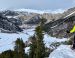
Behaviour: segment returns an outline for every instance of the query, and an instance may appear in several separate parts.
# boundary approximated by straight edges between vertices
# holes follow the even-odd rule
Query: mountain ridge
[[[57,14],[58,13],[62,13],[66,10],[59,9],[53,10],[41,10],[31,9],[27,9],[24,8],[20,9],[16,9],[12,11],[22,11],[20,12],[24,11],[22,12],[34,13],[41,14],[48,13],[52,13]]]

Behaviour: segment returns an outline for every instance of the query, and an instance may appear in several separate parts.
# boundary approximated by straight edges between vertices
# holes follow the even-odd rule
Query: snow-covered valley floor
[[[34,34],[34,30],[33,32],[34,29],[29,29],[25,30],[21,33],[0,33],[0,53],[6,50],[12,49],[13,51],[14,45],[14,40],[15,42],[17,38],[22,38],[24,42],[28,40],[28,38]]]
[[[34,32],[34,27],[33,29],[29,29],[22,31],[24,32],[18,33],[0,33],[0,53],[7,50],[12,49],[13,51],[14,45],[14,40],[15,42],[17,38],[22,38],[24,42],[27,41],[30,36],[33,36]],[[51,43],[56,42],[62,42],[68,40],[66,38],[60,39],[53,37],[50,36],[46,34],[44,36],[44,40],[45,46],[49,48]],[[27,50],[30,48],[28,46],[25,51],[28,52]]]

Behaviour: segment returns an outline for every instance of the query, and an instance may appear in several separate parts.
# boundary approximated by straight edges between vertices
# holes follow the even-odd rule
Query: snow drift
[[[49,55],[49,58],[75,58],[75,51],[70,48],[70,46],[66,45],[62,45],[60,46]]]

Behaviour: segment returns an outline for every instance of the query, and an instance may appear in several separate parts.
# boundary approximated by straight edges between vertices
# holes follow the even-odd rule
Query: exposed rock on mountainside
[[[62,17],[62,14],[61,13],[55,14],[48,13],[44,13],[43,15],[42,13],[42,17],[47,19],[47,22],[53,21],[58,19]]]
[[[75,15],[72,16],[72,14],[70,17],[59,19],[55,21],[47,23],[46,25],[45,23],[45,31],[52,36],[59,37],[68,37],[68,35],[71,36],[73,34],[67,34],[66,32],[67,30],[71,30],[72,28],[75,24]]]
[[[21,27],[20,29],[19,26],[12,21],[6,17],[4,15],[0,14],[0,31],[3,32],[13,32],[22,31]]]
[[[37,15],[33,17],[24,23],[28,24],[38,24],[40,22],[41,18],[40,19],[39,15]]]
[[[70,14],[71,13],[75,11],[75,7],[69,9],[63,13],[63,17]]]
[[[10,10],[6,10],[1,13],[4,14],[6,16],[17,16],[18,14],[18,13]]]
[[[72,28],[71,25],[73,26],[75,21],[74,22],[75,16],[75,7],[73,8],[71,8],[67,10],[63,13],[59,13],[55,14],[51,13],[42,13],[44,14],[34,13],[22,11],[16,11],[10,10],[2,11],[1,13],[4,17],[2,18],[6,17],[4,18],[6,19],[0,19],[0,21],[3,21],[3,24],[2,22],[0,23],[1,25],[0,29],[1,28],[5,30],[11,30],[9,31],[13,30],[14,31],[15,29],[15,32],[18,28],[18,26],[22,28],[30,28],[35,25],[37,25],[40,21],[42,17],[46,19],[47,20],[45,24],[45,31],[51,35],[52,36],[63,37],[67,37],[66,32],[67,29],[70,28],[68,29]],[[58,25],[60,25],[54,28],[50,28],[55,26]],[[66,19],[66,20],[64,23],[63,21]],[[63,22],[63,24],[59,24],[62,22]],[[5,26],[6,26],[7,24],[7,27],[2,27]]]
[[[40,21],[39,20],[39,18],[43,18],[42,17],[47,19],[47,23],[48,22],[55,20],[56,20],[62,17],[62,14],[60,13],[55,14],[49,13],[45,13],[41,14],[37,13],[31,13],[23,11],[14,11],[6,10],[8,11],[3,11],[2,14],[6,15],[8,17],[13,18],[11,17],[15,18],[19,19],[18,18],[22,20],[23,23],[27,23],[26,22],[31,23],[33,19],[35,23],[37,18],[38,20],[36,21]],[[28,22],[28,21],[29,21],[30,22]]]
[[[22,21],[20,19],[12,18],[7,19],[12,23],[19,26],[20,25],[22,25]]]

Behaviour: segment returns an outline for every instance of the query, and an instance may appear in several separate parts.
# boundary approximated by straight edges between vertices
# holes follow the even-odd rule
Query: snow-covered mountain
[[[61,9],[59,9],[55,11],[51,11],[51,10],[43,10],[42,12],[41,10],[33,10],[33,9],[15,9],[15,10],[6,10],[1,12],[1,14],[8,18],[7,19],[9,19],[9,21],[11,21],[11,23],[13,23],[16,24],[22,27],[22,28],[28,28],[26,26],[28,26],[29,23],[31,25],[33,24],[33,25],[39,24],[40,20],[42,17],[46,19],[46,24],[50,22],[53,22],[53,24],[50,24],[50,25],[53,25],[51,27],[54,27],[54,25],[56,25],[59,24],[61,21],[63,21],[65,18],[69,18],[71,16],[72,17],[71,15],[74,15],[75,12],[74,10],[75,8],[72,8],[72,10],[71,9],[67,10],[64,12],[64,10],[62,11]],[[60,12],[62,12],[61,14]],[[64,19],[62,20],[62,18]],[[56,12],[58,12],[56,13]],[[70,12],[68,13],[68,12]],[[27,25],[25,26],[25,25]],[[64,12],[64,13],[63,12]],[[60,19],[61,19],[61,20]],[[58,23],[59,22],[59,23]],[[48,24],[49,25],[49,24]],[[49,27],[48,27],[49,28]]]
[[[31,13],[36,13],[40,14],[49,13],[54,13],[54,14],[58,13],[62,13],[66,10],[58,9],[53,11],[51,10],[38,10],[30,9],[26,9],[22,8],[24,9],[15,9],[14,11],[26,12]]]
[[[72,9],[69,9],[65,12],[64,12],[62,17],[56,20],[48,22],[45,26],[46,32],[47,32],[51,35],[57,37],[69,37],[73,35],[73,34],[68,35],[66,32],[66,30],[70,30],[75,24],[74,21],[75,23],[75,8],[70,8]]]
[[[45,34],[44,35],[44,42],[46,47],[50,49],[51,49],[51,44],[58,43],[56,44],[63,42],[68,41],[68,39],[64,38],[55,38],[58,37],[66,37],[64,36],[68,37],[67,33],[66,35],[66,30],[70,28],[67,27],[70,27],[74,25],[75,19],[75,8],[72,8],[72,10],[70,9],[64,12],[65,13],[58,14],[63,11],[59,10],[59,12],[57,11],[53,11],[53,12],[49,10],[45,11],[36,10],[28,9],[20,9],[16,10],[12,11],[14,10],[9,10],[3,11],[0,13],[4,16],[0,16],[0,28],[5,31],[7,30],[11,31],[10,30],[16,31],[15,30],[19,28],[23,30],[22,32],[14,33],[0,33],[0,44],[1,42],[0,47],[0,53],[6,50],[12,49],[13,51],[14,45],[14,41],[18,38],[22,38],[24,42],[27,41],[28,41],[28,39],[31,35],[32,37],[35,31],[34,32],[34,27],[32,30],[31,28],[27,29],[27,27],[37,26],[37,24],[39,24],[41,18],[44,17],[47,21],[46,23],[45,21],[44,29],[45,27],[45,32],[49,34]],[[56,47],[55,50],[52,50],[54,51],[50,54],[49,58],[54,58],[52,57],[56,58],[54,57],[61,58],[74,58],[74,56],[75,54],[72,55],[72,51],[74,54],[74,51],[69,48],[71,47],[67,46],[59,46],[56,50]],[[28,46],[25,50],[27,51],[29,48]],[[52,36],[47,35],[50,34]],[[64,22],[61,24],[59,23]],[[70,36],[73,35],[72,33]],[[55,37],[50,37],[53,36]],[[52,46],[53,47],[54,49],[54,46]],[[65,53],[66,51],[66,55]],[[57,12],[59,13],[56,13]],[[57,26],[58,25],[60,26]],[[51,28],[52,27],[54,28]]]

